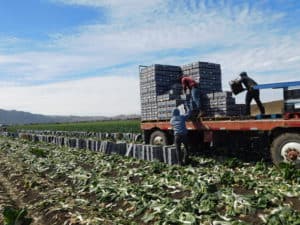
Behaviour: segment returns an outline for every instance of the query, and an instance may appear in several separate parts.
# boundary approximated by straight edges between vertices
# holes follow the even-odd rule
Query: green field
[[[69,131],[76,131],[99,132],[106,132],[110,133],[115,132],[122,132],[120,133],[126,132],[139,133],[141,132],[140,125],[140,120],[116,120],[112,121],[104,121],[86,122],[66,123],[44,124],[39,124],[21,125],[11,126],[8,130],[13,131],[22,129],[29,130],[38,130]]]

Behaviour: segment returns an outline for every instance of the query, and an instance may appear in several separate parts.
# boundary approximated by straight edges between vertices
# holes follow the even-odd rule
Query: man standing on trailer
[[[240,75],[240,82],[245,86],[247,90],[246,97],[246,115],[250,115],[250,104],[253,98],[255,100],[259,109],[261,113],[261,114],[265,114],[265,109],[261,101],[260,100],[259,94],[259,90],[254,89],[253,87],[258,84],[255,81],[249,77],[248,76],[246,72],[241,72]]]
[[[186,127],[186,121],[188,117],[189,119],[190,113],[192,111],[187,111],[189,112],[184,115],[180,115],[180,112],[178,108],[175,108],[172,113],[172,117],[170,121],[170,123],[172,126],[174,133],[174,141],[176,146],[176,150],[178,155],[180,165],[185,165],[186,163],[188,151],[188,137],[187,135],[188,131]],[[182,142],[184,144],[184,148],[182,151],[181,146]]]
[[[196,111],[198,112],[201,111],[200,96],[199,84],[191,77],[187,76],[181,76],[180,79],[180,81],[182,85],[184,94],[186,94],[188,89],[190,90],[191,98],[189,102],[188,103],[189,110]]]

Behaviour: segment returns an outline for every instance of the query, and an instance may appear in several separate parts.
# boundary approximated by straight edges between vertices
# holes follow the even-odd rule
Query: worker
[[[190,111],[198,112],[201,111],[200,96],[199,84],[191,77],[189,76],[181,76],[180,79],[180,81],[182,85],[184,94],[187,94],[187,90],[189,89],[191,96],[188,103],[188,107]]]
[[[246,115],[250,115],[250,104],[253,98],[255,100],[259,109],[261,114],[265,114],[265,109],[261,101],[260,100],[259,94],[259,90],[252,88],[257,84],[254,80],[249,77],[248,76],[246,72],[241,72],[240,75],[240,82],[245,86],[247,90],[246,97],[245,102],[246,100]]]
[[[170,121],[170,123],[173,129],[174,133],[174,141],[176,146],[176,150],[178,155],[179,163],[181,165],[185,165],[187,160],[188,148],[188,139],[187,134],[188,132],[186,126],[186,122],[187,118],[189,118],[191,111],[183,115],[180,115],[180,112],[178,108],[175,108],[172,112],[172,117]],[[184,148],[182,151],[181,146],[182,142],[184,146]]]

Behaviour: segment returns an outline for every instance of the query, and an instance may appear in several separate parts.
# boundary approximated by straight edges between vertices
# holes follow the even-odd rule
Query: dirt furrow
[[[11,199],[10,195],[8,194],[6,188],[5,190],[3,183],[2,185],[1,181],[0,182],[0,224],[2,224],[4,223],[3,218],[4,220],[3,215],[2,213],[5,207],[16,207],[16,206],[15,202]],[[0,174],[0,181],[1,180],[1,176]]]

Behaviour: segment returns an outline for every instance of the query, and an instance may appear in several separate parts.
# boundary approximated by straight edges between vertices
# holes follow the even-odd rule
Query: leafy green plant
[[[26,218],[27,214],[27,210],[25,209],[16,209],[9,207],[5,207],[3,213],[4,221],[4,225],[29,225],[31,224],[33,220],[30,218]]]
[[[46,157],[47,156],[47,152],[45,150],[38,148],[32,148],[31,147],[30,152],[38,157]]]
[[[267,166],[266,165],[263,161],[260,161],[256,163],[253,169],[253,172],[263,172],[267,170]]]
[[[298,170],[295,166],[295,165],[287,163],[281,162],[283,163],[280,163],[278,167],[279,167],[280,171],[281,174],[284,179],[289,180],[300,182],[300,170]]]
[[[84,122],[65,123],[45,124],[38,124],[22,125],[10,126],[9,129],[10,131],[21,130],[50,130],[55,131],[53,130],[68,131],[79,131],[102,132],[130,132],[139,133],[141,132],[140,125],[140,120],[109,120],[107,121]]]
[[[272,211],[270,216],[267,218],[266,225],[299,225],[300,223],[300,213],[296,211],[286,207],[282,207],[284,208],[279,208]]]
[[[229,158],[231,159],[227,159],[224,163],[225,166],[231,168],[235,168],[243,165],[242,164],[237,158]]]
[[[234,182],[234,174],[232,172],[228,171],[227,171],[223,173],[221,177],[220,183],[225,185],[229,185],[234,184],[235,180]]]
[[[153,174],[154,173],[161,173],[166,167],[166,165],[160,162],[156,161],[154,161],[152,167]]]
[[[251,163],[244,164],[232,159],[227,167],[221,160],[216,160],[212,158],[198,157],[193,158],[197,164],[185,167],[176,166],[169,166],[163,163],[143,161],[131,158],[94,152],[83,149],[77,149],[65,147],[59,147],[52,144],[30,142],[16,139],[0,138],[0,146],[10,143],[0,153],[0,163],[4,175],[9,174],[10,178],[14,179],[14,185],[18,188],[22,187],[23,194],[34,194],[35,201],[30,201],[30,211],[36,211],[42,218],[45,212],[51,213],[53,224],[66,224],[70,222],[84,224],[182,224],[260,224],[257,220],[264,218],[261,222],[271,224],[279,218],[283,218],[295,225],[298,217],[297,205],[300,194],[299,183],[295,182],[295,173],[291,171],[285,175],[293,180],[284,179],[279,169],[259,162],[255,165]],[[45,152],[47,157],[38,157],[34,154],[32,149],[40,149]],[[285,205],[293,211],[271,211]]]

